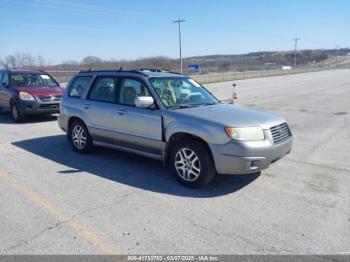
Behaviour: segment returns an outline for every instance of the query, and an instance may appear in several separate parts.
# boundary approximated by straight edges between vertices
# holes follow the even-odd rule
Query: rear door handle
[[[119,109],[115,111],[120,115],[127,114],[127,111],[124,109]]]
[[[83,108],[86,109],[90,109],[91,107],[91,105],[89,104],[83,104]]]

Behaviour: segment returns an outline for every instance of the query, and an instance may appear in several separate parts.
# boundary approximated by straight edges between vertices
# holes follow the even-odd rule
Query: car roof
[[[26,74],[47,74],[43,71],[39,70],[21,69],[11,69],[9,70],[11,73]]]
[[[102,75],[108,73],[125,74],[123,73],[142,75],[142,76],[151,78],[152,77],[187,77],[183,75],[176,72],[166,71],[167,70],[153,69],[135,69],[133,70],[93,70],[81,71],[77,74],[86,74],[91,75],[89,74],[98,75]]]
[[[141,71],[144,73],[149,77],[151,78],[152,77],[186,77],[183,75],[171,72],[147,72]]]

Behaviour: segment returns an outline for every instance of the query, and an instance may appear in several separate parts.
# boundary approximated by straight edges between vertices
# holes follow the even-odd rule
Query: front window
[[[128,105],[135,106],[135,97],[138,96],[149,96],[148,90],[147,89],[143,82],[139,80],[130,78],[123,78],[121,82],[120,89],[118,97],[118,103]]]
[[[184,77],[156,77],[149,80],[159,98],[166,107],[170,109],[182,108],[198,106],[203,105],[210,105],[219,103],[218,100],[199,84],[192,79]]]
[[[16,74],[11,74],[11,85],[15,87],[24,87],[29,86],[27,87],[34,86],[56,86],[58,85],[56,81],[52,79],[49,75],[45,74],[36,74],[24,73],[18,74],[14,73]]]

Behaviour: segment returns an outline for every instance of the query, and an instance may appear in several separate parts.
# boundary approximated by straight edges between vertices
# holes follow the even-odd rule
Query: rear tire
[[[76,151],[83,154],[89,153],[92,151],[93,147],[92,139],[87,128],[83,122],[78,120],[76,120],[70,125],[69,134],[69,139],[75,151]]]
[[[172,172],[180,183],[187,187],[194,188],[202,187],[209,183],[215,176],[216,172],[215,168],[210,152],[205,145],[199,141],[190,139],[186,139],[176,143],[176,144],[171,151],[170,160],[170,167]]]
[[[11,103],[10,110],[11,108],[11,113],[12,117],[15,122],[19,123],[24,121],[24,116],[23,114],[19,109],[16,103]]]

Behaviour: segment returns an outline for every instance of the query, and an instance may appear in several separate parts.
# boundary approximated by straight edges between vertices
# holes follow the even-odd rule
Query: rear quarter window
[[[82,95],[88,86],[89,83],[91,78],[90,76],[86,76],[82,77],[77,77],[73,82],[69,88],[68,92],[68,96],[70,97],[77,98],[81,98]]]

